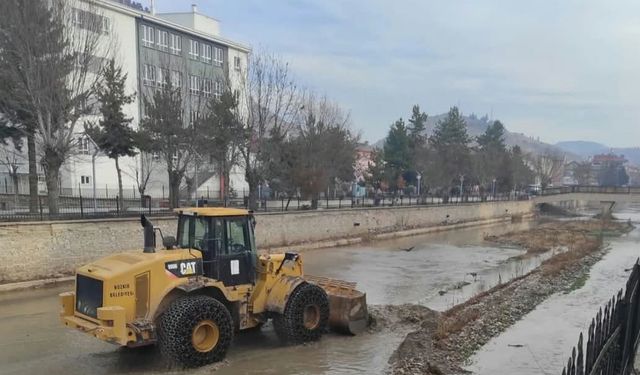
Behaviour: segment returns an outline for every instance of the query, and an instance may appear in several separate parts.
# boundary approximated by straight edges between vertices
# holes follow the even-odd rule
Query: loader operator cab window
[[[236,285],[250,283],[254,281],[257,259],[251,216],[226,217],[206,216],[193,216],[184,214],[179,216],[178,233],[178,247],[200,250],[202,254],[205,276],[220,280],[226,285]]]

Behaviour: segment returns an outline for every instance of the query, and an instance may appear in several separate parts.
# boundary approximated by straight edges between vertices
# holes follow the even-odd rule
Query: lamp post
[[[494,201],[495,199],[495,189],[496,179],[495,177],[492,181],[492,194]]]
[[[90,141],[93,145],[95,149],[92,155],[92,186],[93,204],[94,214],[97,210],[96,187],[96,171],[95,166],[96,158],[100,152],[100,150],[98,146],[92,138],[87,135],[85,135]]]

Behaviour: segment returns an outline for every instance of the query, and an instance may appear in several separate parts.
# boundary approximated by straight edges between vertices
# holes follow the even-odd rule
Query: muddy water
[[[584,287],[566,294],[558,294],[551,297],[502,334],[488,342],[470,361],[469,370],[476,374],[521,374],[525,375],[542,374],[560,374],[573,346],[576,345],[580,332],[586,332],[588,326],[600,307],[608,301],[619,289],[624,287],[629,276],[628,270],[640,255],[640,229],[636,229],[623,237],[610,240],[610,250],[601,261],[594,265]],[[636,227],[640,226],[640,211],[617,212],[615,216],[622,219],[630,219],[635,222]]]
[[[367,292],[369,304],[419,303],[442,309],[496,283],[519,275],[538,264],[540,259],[523,260],[514,258],[524,253],[520,249],[487,247],[482,241],[485,234],[497,234],[516,229],[526,229],[533,224],[525,223],[475,228],[383,242],[358,247],[327,249],[304,252],[306,273],[345,279],[358,282],[359,288]],[[69,288],[68,286],[0,294],[0,374],[53,373],[79,374],[148,373],[186,373],[164,368],[155,349],[122,350],[96,340],[88,336],[62,328],[57,321],[58,303],[56,294]],[[368,333],[354,337],[328,335],[319,342],[297,347],[280,347],[270,326],[265,326],[261,332],[242,333],[237,336],[226,362],[219,370],[218,374],[320,374],[381,373],[385,367],[388,358],[407,332],[400,331]],[[211,373],[217,366],[211,366],[187,372],[191,374]],[[457,289],[464,281],[472,284]],[[439,291],[447,291],[441,297]]]

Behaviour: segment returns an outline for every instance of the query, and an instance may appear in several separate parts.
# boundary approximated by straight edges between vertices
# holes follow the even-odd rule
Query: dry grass
[[[461,332],[468,324],[477,320],[481,315],[480,309],[474,307],[474,308],[467,309],[458,314],[453,314],[443,318],[439,323],[434,338],[437,340],[441,340],[446,339],[449,335]]]

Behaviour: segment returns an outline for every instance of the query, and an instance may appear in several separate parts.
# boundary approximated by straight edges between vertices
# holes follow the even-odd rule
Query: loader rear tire
[[[297,344],[319,339],[323,333],[327,330],[329,315],[329,301],[326,292],[321,288],[315,284],[303,283],[296,287],[290,296],[285,306],[284,313],[274,316],[273,321],[275,331],[280,340],[286,344]]]
[[[181,297],[173,302],[160,317],[158,323],[158,344],[164,357],[171,362],[186,367],[196,367],[219,361],[224,358],[232,340],[234,328],[230,313],[223,304],[211,297],[200,295]]]

